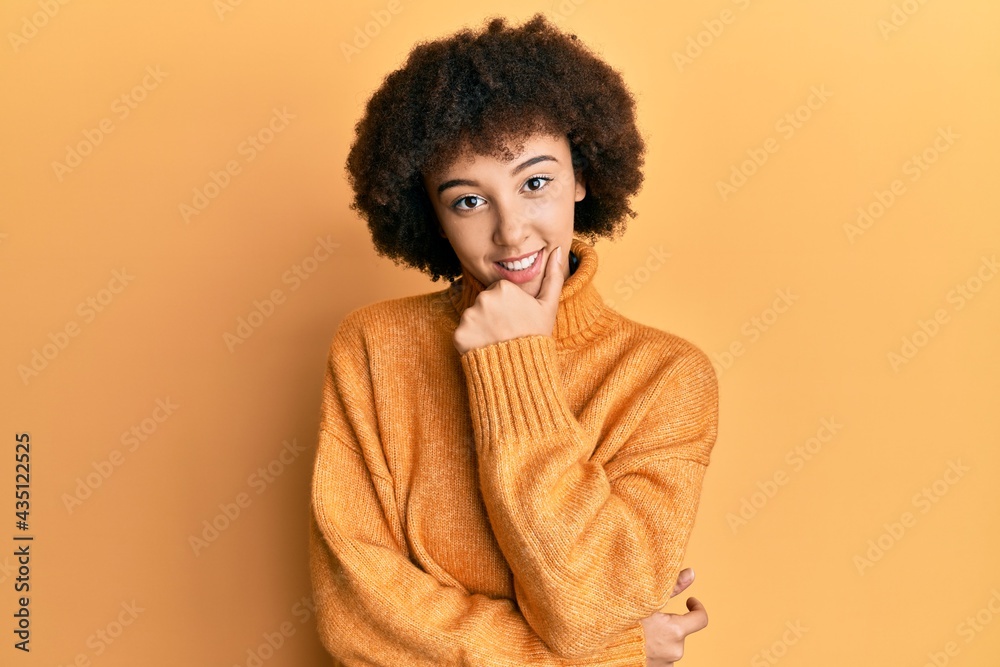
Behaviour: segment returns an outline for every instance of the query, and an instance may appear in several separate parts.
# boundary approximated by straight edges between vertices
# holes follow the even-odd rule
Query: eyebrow
[[[513,177],[523,170],[531,166],[540,162],[550,160],[558,163],[558,161],[554,156],[548,155],[538,155],[527,160],[514,168],[509,174]],[[440,184],[437,189],[437,194],[440,195],[449,188],[461,185],[478,186],[478,182],[466,179],[451,179]]]

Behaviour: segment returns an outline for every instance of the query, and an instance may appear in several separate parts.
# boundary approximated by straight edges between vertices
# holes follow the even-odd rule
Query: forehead
[[[432,176],[443,177],[454,171],[499,166],[507,166],[539,154],[548,154],[561,160],[570,154],[568,137],[547,132],[538,132],[519,138],[509,136],[493,155],[476,147],[475,138],[464,140],[455,144],[451,149],[450,159]]]

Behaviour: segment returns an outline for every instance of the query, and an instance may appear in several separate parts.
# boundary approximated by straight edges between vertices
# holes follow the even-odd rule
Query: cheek
[[[567,196],[564,188],[560,185],[558,188],[530,200],[525,204],[525,213],[530,216],[542,218],[550,218],[563,215],[567,208],[572,208],[573,201],[571,196]]]
[[[572,214],[576,205],[575,196],[575,190],[572,183],[563,185],[561,189],[553,199],[553,204],[558,210],[559,215]]]

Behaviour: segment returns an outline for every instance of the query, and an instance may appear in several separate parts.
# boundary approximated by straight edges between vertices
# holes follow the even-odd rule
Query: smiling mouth
[[[538,260],[542,249],[540,249],[533,254],[523,259],[512,262],[495,262],[495,264],[508,271],[514,272],[526,270],[532,267]]]

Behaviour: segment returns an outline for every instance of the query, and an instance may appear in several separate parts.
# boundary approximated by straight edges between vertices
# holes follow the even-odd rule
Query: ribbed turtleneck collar
[[[577,268],[564,282],[560,294],[556,320],[552,336],[559,342],[568,343],[570,339],[586,332],[597,334],[595,326],[602,318],[608,309],[593,283],[598,266],[598,256],[594,247],[581,239],[574,237],[571,243],[570,250],[579,260]],[[486,287],[463,267],[462,276],[451,283],[447,294],[459,318],[465,309],[474,303],[477,296]]]

